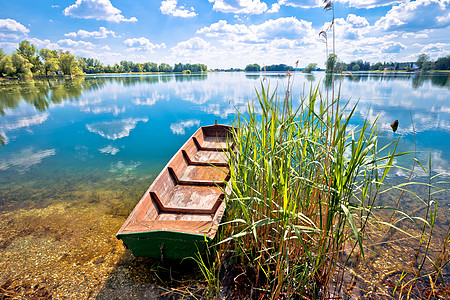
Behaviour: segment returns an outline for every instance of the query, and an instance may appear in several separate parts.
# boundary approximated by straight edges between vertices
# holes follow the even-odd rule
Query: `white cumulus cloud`
[[[229,24],[224,20],[220,20],[219,22],[212,24],[208,27],[203,27],[196,32],[199,34],[204,34],[207,36],[226,36],[235,41],[256,42],[260,42],[262,43],[276,39],[285,39],[298,40],[304,38],[309,38],[315,36],[315,31],[313,30],[311,22],[303,20],[299,20],[294,17],[287,17],[285,18],[272,19],[260,24],[247,26],[242,24]]]
[[[404,49],[406,49],[406,46],[403,44],[398,42],[388,41],[390,42],[385,42],[382,48],[381,52],[384,53],[397,53]]]
[[[270,13],[275,13],[279,11],[280,7],[281,7],[279,3],[273,3],[271,7],[267,12]]]
[[[107,30],[105,27],[100,27],[98,31],[91,31],[91,32],[84,30],[81,29],[76,32],[72,32],[65,34],[64,35],[68,37],[77,38],[75,37],[82,38],[90,38],[101,39],[109,37],[107,36],[109,35],[116,36],[114,31]]]
[[[30,30],[20,23],[12,19],[6,18],[8,19],[0,19],[0,38],[6,38],[11,39],[9,38],[17,39],[26,34],[27,34]]]
[[[52,42],[48,39],[43,40],[36,38],[30,38],[27,40],[38,48],[45,48],[53,50],[57,50],[61,48],[57,43]]]
[[[279,0],[277,4],[291,7],[310,8],[313,8],[321,6],[323,6],[323,0],[300,0],[302,1],[294,0]]]
[[[214,52],[216,51],[216,48],[212,46],[211,45],[210,43],[198,37],[195,37],[188,40],[180,42],[175,46],[170,49],[175,55],[182,56],[189,56],[195,53],[198,55],[201,55],[201,53]]]
[[[73,5],[66,7],[63,11],[64,15],[73,17],[78,18],[91,19],[102,20],[119,23],[120,22],[136,22],[138,18],[132,17],[128,19],[122,15],[120,10],[113,6],[109,0],[77,0]]]
[[[429,55],[432,59],[436,59],[450,54],[450,44],[448,43],[443,43],[437,42],[439,43],[419,44],[417,43],[412,45],[421,49],[417,52],[420,53],[424,53]]]
[[[63,47],[72,48],[79,48],[88,49],[92,49],[96,46],[94,44],[90,42],[80,41],[76,41],[69,39],[62,39],[57,42],[57,44]]]
[[[341,40],[361,40],[364,34],[370,31],[372,27],[369,24],[366,18],[352,14],[348,14],[346,19],[342,18],[335,18],[335,26],[337,38]],[[330,24],[328,21],[323,27],[323,29],[330,28]]]
[[[368,9],[378,7],[391,5],[396,4],[403,2],[405,1],[403,0],[337,0],[337,2],[340,2],[348,4],[348,6],[359,8],[364,8]]]
[[[226,13],[243,14],[261,14],[267,11],[268,7],[266,3],[259,0],[207,0],[211,3],[213,3],[213,10],[222,12]]]
[[[166,47],[165,43],[158,44],[154,44],[150,42],[147,38],[143,37],[139,37],[141,38],[133,38],[127,39],[123,42],[129,47],[126,51],[145,51],[154,52],[155,49],[165,48]]]
[[[194,8],[192,7],[188,9],[186,7],[182,6],[177,7],[178,1],[176,0],[167,0],[161,2],[160,11],[161,9],[162,14],[173,15],[171,16],[186,18],[193,17],[197,16],[197,13],[196,13]]]
[[[450,25],[450,0],[417,0],[415,1],[411,1],[392,7],[385,16],[381,18],[375,23],[375,27],[388,31],[400,31],[415,32],[427,29],[444,28]]]

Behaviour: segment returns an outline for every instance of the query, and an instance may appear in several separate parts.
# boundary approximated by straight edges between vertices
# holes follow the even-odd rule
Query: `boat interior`
[[[200,128],[182,147],[167,164],[144,195],[118,233],[131,233],[147,231],[172,231],[196,234],[205,234],[210,237],[214,237],[218,225],[225,209],[225,205],[223,201],[225,194],[229,192],[228,182],[230,177],[227,162],[227,155],[228,147],[232,149],[230,127],[223,125],[213,125]]]

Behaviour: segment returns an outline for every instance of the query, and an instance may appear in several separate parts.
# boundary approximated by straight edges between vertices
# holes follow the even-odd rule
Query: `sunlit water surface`
[[[70,80],[50,80],[0,83],[0,134],[5,145],[0,150],[0,207],[1,225],[0,255],[3,259],[0,268],[7,271],[0,276],[0,280],[19,274],[37,272],[32,268],[41,269],[41,278],[51,282],[50,275],[58,272],[69,276],[64,266],[57,272],[51,262],[75,264],[102,275],[95,284],[88,280],[84,289],[77,287],[81,296],[91,295],[92,290],[105,289],[105,280],[124,251],[113,236],[132,208],[160,170],[185,141],[198,127],[218,123],[231,124],[237,110],[245,114],[248,101],[255,99],[255,86],[258,90],[262,82],[283,96],[287,85],[286,74],[210,73],[194,75],[115,75],[95,76]],[[358,105],[352,126],[356,126],[366,118],[373,122],[377,117],[381,145],[401,138],[398,151],[417,151],[416,155],[427,171],[430,156],[434,173],[441,173],[437,180],[447,181],[450,173],[450,78],[448,74],[409,74],[378,73],[346,75],[341,87],[341,101]],[[292,78],[294,106],[313,87],[319,86],[324,97],[331,96],[331,81],[327,81],[323,72],[310,74],[294,73]],[[407,180],[410,174],[408,170],[392,169],[389,180],[393,185]],[[19,253],[26,253],[31,246],[49,256],[48,260],[24,255],[18,262],[13,259]],[[425,204],[411,196],[404,196],[406,209],[414,210]],[[449,201],[446,194],[439,199],[444,215],[448,216]],[[418,181],[425,179],[427,175],[419,166],[411,178]],[[91,242],[79,253],[71,248],[82,240]],[[413,154],[396,162],[411,168]],[[47,246],[36,243],[36,238],[52,238]],[[395,134],[388,125],[397,119],[400,124]],[[417,189],[422,198],[426,198],[427,189]],[[439,226],[448,226],[448,217],[444,216]],[[53,288],[52,292],[65,294],[63,288]],[[390,195],[392,204],[398,195]],[[340,77],[334,82],[338,90]],[[72,287],[69,283],[65,288],[70,292]],[[97,239],[102,236],[102,245]]]

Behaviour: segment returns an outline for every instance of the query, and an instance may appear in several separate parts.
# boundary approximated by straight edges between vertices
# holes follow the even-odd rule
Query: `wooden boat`
[[[143,256],[179,259],[191,256],[205,248],[206,242],[212,240],[216,234],[219,223],[225,211],[225,203],[222,201],[226,193],[231,192],[228,184],[229,174],[226,151],[231,142],[231,127],[217,124],[201,127],[194,134],[179,150],[172,158],[153,182],[117,233],[117,238],[122,240],[135,256]]]

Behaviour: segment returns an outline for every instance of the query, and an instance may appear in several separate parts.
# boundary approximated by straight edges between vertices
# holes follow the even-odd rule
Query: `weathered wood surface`
[[[210,238],[214,237],[226,206],[223,201],[225,194],[231,192],[227,184],[229,177],[229,171],[227,163],[227,147],[232,147],[231,142],[230,127],[222,125],[214,125],[200,128],[183,146],[174,156],[157,177],[118,232],[118,235],[123,234],[156,231],[170,231],[190,234],[205,235]]]

